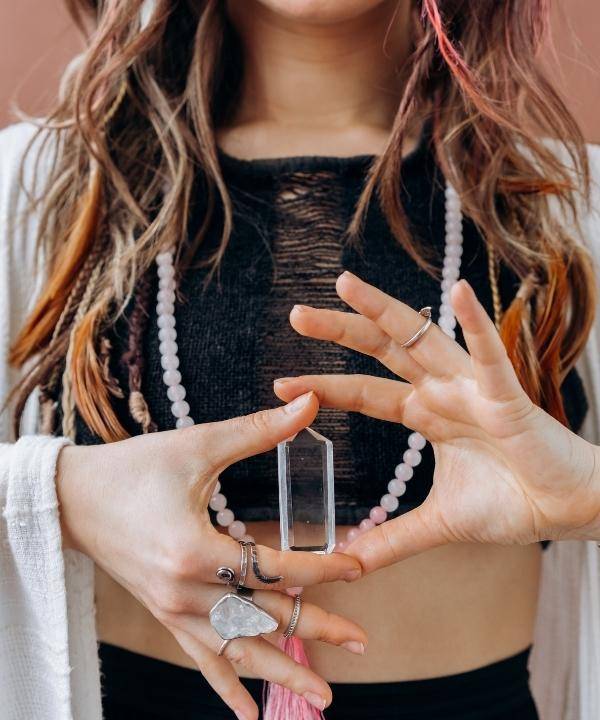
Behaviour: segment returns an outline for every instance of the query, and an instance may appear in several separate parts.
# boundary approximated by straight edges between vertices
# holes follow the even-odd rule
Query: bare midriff
[[[541,552],[539,545],[504,547],[463,544],[439,548],[369,575],[354,584],[338,583],[306,588],[302,597],[330,611],[349,617],[363,626],[368,633],[369,643],[364,657],[353,656],[344,650],[316,642],[305,643],[312,667],[330,682],[380,682],[430,678],[468,671],[516,654],[531,644],[538,592]],[[194,663],[181,649],[171,634],[128,592],[98,568],[96,582],[97,628],[100,640],[139,653],[185,667],[194,668]],[[279,539],[278,523],[248,523],[248,530],[260,544],[278,547]]]

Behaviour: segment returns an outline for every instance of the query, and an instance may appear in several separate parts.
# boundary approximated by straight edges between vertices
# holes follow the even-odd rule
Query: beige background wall
[[[11,99],[18,99],[19,105],[29,113],[42,114],[55,92],[61,69],[79,46],[79,39],[63,8],[62,0],[0,0],[0,127],[15,119],[10,110]],[[600,20],[600,2],[596,0],[554,0],[554,20],[553,24],[554,52],[548,52],[551,74],[567,98],[583,127],[588,140],[600,142]]]

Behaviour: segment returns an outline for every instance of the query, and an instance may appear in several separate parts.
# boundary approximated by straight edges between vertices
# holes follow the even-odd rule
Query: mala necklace
[[[156,259],[159,282],[157,297],[157,321],[159,332],[161,363],[164,372],[163,378],[177,429],[194,425],[186,395],[179,366],[175,311],[176,281],[172,250],[158,254]],[[454,340],[456,321],[450,302],[450,289],[459,280],[462,251],[462,216],[460,199],[454,188],[447,182],[445,192],[445,249],[442,276],[438,327]],[[360,534],[385,521],[390,513],[395,512],[399,506],[399,498],[406,492],[406,483],[413,477],[414,469],[422,462],[421,450],[426,446],[426,439],[417,431],[409,435],[407,448],[403,455],[402,462],[396,466],[393,479],[387,484],[387,491],[358,525],[349,529],[345,538],[336,544],[336,550],[341,551]],[[253,541],[242,521],[236,519],[232,510],[227,507],[227,498],[221,491],[221,483],[217,482],[208,506],[216,513],[216,523],[228,530],[229,535],[236,540]]]

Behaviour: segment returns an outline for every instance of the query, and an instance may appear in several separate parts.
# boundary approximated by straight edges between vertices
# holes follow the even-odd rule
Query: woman
[[[326,717],[537,718],[526,674],[539,590],[542,539],[599,539],[597,447],[577,436],[596,389],[573,369],[592,328],[595,283],[573,219],[591,223],[583,205],[589,181],[588,154],[571,116],[536,67],[547,18],[547,3],[359,0],[319,3],[280,0],[82,1],[69,3],[83,27],[89,10],[95,22],[88,48],[66,76],[59,105],[39,135],[22,124],[3,133],[6,166],[22,165],[32,205],[14,173],[3,173],[7,328],[2,348],[14,368],[26,368],[11,396],[15,425],[40,433],[4,447],[2,458],[6,595],[2,600],[4,684],[11,691],[8,717],[100,718],[100,690],[95,639],[100,640],[105,718],[258,717],[263,679],[286,687]],[[334,443],[339,553],[279,553],[274,457],[268,450],[313,422]],[[261,637],[226,638],[213,618],[228,575],[254,591],[252,599],[280,629],[305,640],[310,668]],[[538,662],[554,666],[540,681],[544,717],[594,717],[594,708],[573,702],[574,655],[565,654],[566,673],[550,653]],[[44,249],[39,285],[34,277],[36,236]],[[414,310],[433,305],[438,328]],[[40,423],[26,400],[39,389]],[[456,315],[469,351],[453,340]],[[274,388],[285,408],[249,413],[272,405]],[[2,387],[18,379],[5,368]]]

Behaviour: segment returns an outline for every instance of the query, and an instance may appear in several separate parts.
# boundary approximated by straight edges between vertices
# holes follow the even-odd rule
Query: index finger
[[[423,326],[424,317],[408,306],[348,272],[344,272],[337,280],[337,290],[339,297],[357,312],[373,321],[376,325],[400,345],[407,341]],[[410,348],[402,348],[399,352],[406,352],[431,374],[444,377],[458,372],[468,374],[470,368],[468,355],[459,345],[448,338],[437,325],[432,324],[428,331]]]
[[[342,553],[320,554],[298,551],[278,551],[263,545],[256,545],[256,552],[261,574],[270,577],[283,576],[280,581],[270,584],[263,583],[256,576],[249,561],[245,585],[250,588],[280,590],[290,587],[308,586],[337,581],[353,582],[362,576],[361,566],[358,560]],[[215,581],[217,568],[225,565],[235,571],[237,580],[239,576],[241,560],[241,547],[239,543],[230,538],[220,535],[221,541],[215,544],[218,548],[214,561],[215,576],[210,581]]]

